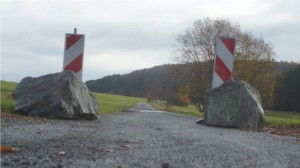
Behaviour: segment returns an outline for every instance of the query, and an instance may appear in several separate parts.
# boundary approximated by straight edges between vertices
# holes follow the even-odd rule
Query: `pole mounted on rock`
[[[63,70],[71,70],[76,74],[78,78],[82,80],[82,69],[83,65],[84,47],[85,35],[81,34],[77,34],[77,28],[74,28],[74,34],[72,34],[66,33],[65,38],[64,58],[63,63]]]
[[[219,37],[217,43],[216,49],[216,53],[214,67],[212,81],[212,88],[218,87],[228,80],[231,79],[232,75],[234,59],[235,41],[235,39],[234,38],[226,37]]]

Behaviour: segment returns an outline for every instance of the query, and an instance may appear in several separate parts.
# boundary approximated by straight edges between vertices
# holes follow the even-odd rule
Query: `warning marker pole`
[[[218,42],[217,40],[216,53],[214,67],[212,81],[212,88],[218,87],[228,80],[231,79],[232,75],[234,59],[235,41],[235,39],[233,38],[223,37],[219,37]]]
[[[74,34],[68,34],[68,32],[65,36],[65,44],[64,55],[63,66],[63,70],[71,70],[76,74],[78,78],[82,80],[82,70],[83,62],[84,50],[84,46],[85,36],[82,34],[77,34],[77,30],[78,29],[74,28]]]

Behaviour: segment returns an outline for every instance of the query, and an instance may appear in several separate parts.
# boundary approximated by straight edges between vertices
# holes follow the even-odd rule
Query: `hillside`
[[[160,66],[156,66],[151,68],[134,71],[128,74],[122,75],[117,74],[106,76],[100,79],[92,80],[86,82],[87,87],[93,92],[97,92],[117,94],[129,96],[143,97],[152,98],[164,98],[168,94],[172,92],[176,92],[180,86],[180,82],[172,78],[171,76],[172,69],[178,65],[162,65]]]
[[[180,74],[176,72],[179,71],[184,70],[187,65],[177,64],[170,65],[164,65],[156,66],[151,68],[139,70],[134,71],[128,74],[123,75],[117,74],[106,76],[100,79],[90,80],[86,82],[87,87],[93,92],[108,93],[124,95],[129,96],[133,96],[151,98],[167,98],[168,96],[176,94],[179,89],[184,83],[181,77],[178,77]],[[278,70],[281,74],[285,73],[289,70],[299,65],[299,64],[292,62],[277,62]]]
[[[299,65],[299,63],[293,62],[284,62],[282,61],[277,63],[278,71],[281,73],[285,73],[289,71],[290,69],[295,68]]]

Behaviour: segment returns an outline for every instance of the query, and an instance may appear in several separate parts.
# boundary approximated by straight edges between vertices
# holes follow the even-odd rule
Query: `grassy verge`
[[[122,111],[124,109],[135,106],[138,102],[146,102],[146,99],[142,98],[130,97],[117,95],[105,94],[97,93],[93,93],[96,98],[100,103],[100,107],[99,112],[101,114],[110,114],[110,113]],[[14,113],[14,106],[15,102],[11,95],[14,93],[17,83],[4,81],[1,81],[1,111],[2,111],[10,113]]]
[[[14,102],[15,104],[13,97],[12,99],[12,94],[13,94],[16,87],[17,83],[13,82],[1,81],[1,111],[4,111],[10,113],[14,113]]]
[[[198,117],[203,117],[203,113],[198,112],[195,106],[193,105],[183,106],[185,107],[179,106],[165,106],[167,105],[163,102],[152,102],[153,107],[157,108],[157,109],[166,111],[173,112],[181,114],[193,116]]]
[[[266,125],[276,126],[279,127],[300,127],[300,113],[292,112],[277,111],[265,110]]]
[[[118,112],[123,110],[134,106],[139,102],[146,102],[146,99],[142,98],[132,97],[116,95],[107,94],[99,93],[93,93],[96,98],[100,103],[100,111],[99,109],[100,114],[109,114],[114,112]]]
[[[300,113],[293,112],[277,111],[265,110],[265,113],[266,125],[268,125],[276,127],[284,127],[289,128],[296,127],[300,127]],[[203,117],[203,113],[198,112],[195,106],[191,105],[185,107],[177,106],[166,106],[164,102],[155,102],[151,104],[156,108],[167,111],[183,114],[198,117]]]
[[[146,99],[143,98],[131,97],[116,95],[97,93],[93,93],[97,100],[101,102],[99,113],[102,114],[108,114],[121,111],[124,109],[135,106],[139,102],[146,102]],[[275,111],[265,110],[266,124],[268,125],[278,127],[289,127],[287,128],[296,127],[300,127],[300,113],[292,112]],[[4,81],[1,81],[1,111],[10,113],[14,113],[14,100],[11,95],[12,95],[16,87],[17,83]],[[190,105],[185,107],[175,106],[166,106],[164,102],[157,102],[151,104],[158,109],[188,115],[198,117],[203,117],[203,113],[198,112],[194,105]]]

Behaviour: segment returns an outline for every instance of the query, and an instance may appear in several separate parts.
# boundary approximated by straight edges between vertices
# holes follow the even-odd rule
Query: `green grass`
[[[297,112],[293,112],[279,111],[266,110],[264,111],[266,116],[269,116],[283,118],[294,118],[299,120],[300,123],[300,115],[299,111],[297,114]]]
[[[142,98],[124,96],[107,94],[97,93],[93,93],[97,100],[100,101],[100,105],[99,114],[108,114],[121,111],[124,109],[129,108],[135,106],[139,102],[146,102],[146,99]],[[265,110],[266,125],[281,127],[300,127],[300,113],[293,112],[275,111]],[[14,100],[11,95],[12,95],[16,87],[17,83],[13,82],[1,81],[1,111],[10,113],[14,113]],[[179,106],[171,106],[167,107],[164,102],[157,102],[151,104],[158,109],[178,113],[198,117],[203,117],[203,113],[198,112],[195,106],[191,105],[183,107]]]
[[[131,97],[125,96],[106,94],[98,93],[93,93],[97,100],[100,101],[100,106],[99,113],[102,114],[110,114],[110,113],[122,111],[124,109],[135,106],[138,102],[146,102],[146,99],[142,98]],[[2,111],[10,113],[14,113],[14,104],[15,102],[11,95],[14,93],[17,83],[11,82],[1,81],[1,109]]]
[[[118,112],[123,110],[134,106],[139,102],[146,102],[146,99],[142,98],[132,97],[116,95],[99,93],[93,93],[97,100],[100,101],[100,111],[99,109],[100,114],[109,114],[114,112]]]
[[[205,113],[199,113],[201,112],[197,111],[196,107],[194,105],[182,106],[166,106],[166,103],[162,101],[158,102],[152,102],[151,104],[156,108],[160,110],[169,111],[169,112],[173,112],[181,114],[193,116],[198,117],[203,117],[203,114]]]
[[[1,111],[4,111],[10,113],[14,113],[14,106],[15,102],[13,98],[12,99],[12,94],[13,94],[16,87],[17,83],[13,82],[1,81]]]
[[[300,113],[292,112],[277,111],[265,110],[265,113],[266,125],[268,125],[280,127],[300,127]]]
[[[265,115],[266,125],[268,125],[278,127],[289,127],[287,128],[296,127],[300,127],[300,113],[294,112],[277,111],[265,110]],[[198,117],[203,117],[203,113],[198,112],[195,106],[191,105],[185,107],[177,106],[171,106],[167,107],[164,102],[153,102],[152,105],[156,108],[167,111],[183,114]]]

